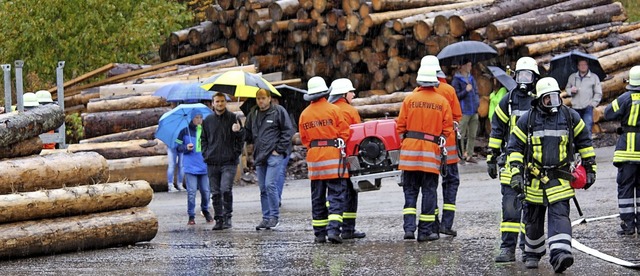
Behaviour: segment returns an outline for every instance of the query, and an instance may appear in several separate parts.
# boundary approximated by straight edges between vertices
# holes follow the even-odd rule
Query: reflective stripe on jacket
[[[621,120],[621,127],[640,127],[640,91],[628,91],[621,95],[605,108],[604,116],[606,120]],[[622,134],[617,141],[613,159],[613,164],[628,163],[640,163],[640,133],[628,131]]]
[[[568,119],[572,120],[573,130],[573,144],[583,159],[595,157],[592,141],[588,131],[583,131],[585,125],[576,111],[561,105],[559,112],[548,114],[536,108],[520,117],[517,122],[510,137],[507,149],[510,164],[519,163],[525,165],[529,162],[541,170],[545,168],[558,168],[567,167],[571,159],[568,152],[569,134],[569,128]],[[542,184],[538,178],[531,177],[530,185],[525,188],[526,201],[537,204],[544,204],[546,194],[546,202],[552,203],[574,197],[574,191],[568,180],[557,178],[550,181],[546,184]],[[531,120],[531,129],[528,128],[529,116],[533,116]],[[527,145],[528,135],[531,135],[531,145]],[[565,111],[569,114],[571,118],[566,118]],[[530,156],[525,156],[526,151]]]
[[[434,87],[420,87],[405,98],[401,106],[398,118],[397,131],[402,138],[407,131],[414,131],[438,136],[443,135],[447,137],[453,133],[453,122],[451,109],[446,99],[440,95],[436,93]],[[402,140],[399,165],[399,170],[418,171],[439,174],[440,160],[440,150],[437,144],[429,141],[411,138],[406,138]]]
[[[311,147],[311,141],[316,140],[327,140],[341,138],[346,142],[349,137],[349,125],[345,119],[340,108],[328,102],[325,97],[313,102],[301,113],[298,126],[302,144],[308,148],[306,160],[307,161],[309,178],[313,180],[335,179],[340,177],[347,178],[349,173],[343,169],[345,160],[341,160],[341,154],[340,149],[333,147]]]

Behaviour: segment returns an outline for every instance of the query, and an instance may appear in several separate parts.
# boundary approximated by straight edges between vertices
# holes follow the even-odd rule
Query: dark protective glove
[[[510,184],[511,188],[519,194],[523,192],[524,182],[523,176],[521,170],[521,166],[514,165],[512,164],[511,172],[512,174]]]
[[[588,172],[587,174],[587,178],[586,183],[583,189],[586,190],[588,189],[595,183],[596,179],[596,173],[594,172]]]
[[[492,149],[489,149],[487,157],[487,171],[489,176],[493,179],[497,178],[498,174],[497,165],[497,158],[499,154],[499,151],[496,151]]]

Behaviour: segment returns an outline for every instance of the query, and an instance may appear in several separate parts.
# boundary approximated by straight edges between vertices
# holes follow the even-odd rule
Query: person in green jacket
[[[503,97],[503,96],[507,94],[507,90],[495,77],[493,78],[492,78],[494,90],[490,93],[490,104],[488,113],[488,117],[490,121],[493,117],[494,112],[500,101]]]

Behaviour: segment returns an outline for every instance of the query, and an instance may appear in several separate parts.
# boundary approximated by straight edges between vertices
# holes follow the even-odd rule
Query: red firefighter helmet
[[[577,189],[581,189],[585,187],[586,183],[586,172],[585,168],[581,165],[578,165],[572,174],[574,178],[574,179],[570,184],[572,188]]]

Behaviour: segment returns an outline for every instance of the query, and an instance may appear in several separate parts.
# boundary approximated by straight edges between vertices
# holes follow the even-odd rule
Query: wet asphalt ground
[[[254,230],[261,218],[258,186],[234,187],[234,206],[233,229],[212,232],[212,224],[207,224],[202,216],[196,217],[196,226],[187,226],[186,193],[156,193],[150,207],[159,218],[159,232],[152,241],[124,247],[28,258],[0,262],[0,275],[46,274],[51,275],[330,275],[548,275],[554,273],[546,255],[541,261],[539,269],[526,269],[520,259],[521,251],[517,251],[517,263],[497,264],[492,260],[499,250],[499,231],[501,198],[498,180],[491,180],[485,172],[485,162],[461,165],[461,184],[458,195],[457,212],[454,229],[458,231],[458,237],[441,236],[437,241],[421,243],[403,240],[402,219],[403,195],[401,187],[390,181],[384,182],[381,191],[360,193],[357,228],[368,235],[364,239],[347,241],[343,244],[314,244],[311,223],[311,208],[309,180],[287,181],[283,196],[280,224],[275,230]],[[598,176],[596,184],[587,191],[578,191],[578,198],[585,216],[589,218],[617,214],[616,168],[611,164],[613,147],[597,148]],[[576,226],[572,235],[585,245],[629,261],[640,262],[640,237],[617,237],[619,219],[615,218]],[[603,261],[574,249],[575,262],[564,275],[640,275],[640,271],[626,268]],[[571,220],[580,218],[572,203]]]

